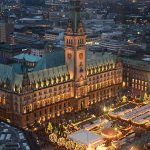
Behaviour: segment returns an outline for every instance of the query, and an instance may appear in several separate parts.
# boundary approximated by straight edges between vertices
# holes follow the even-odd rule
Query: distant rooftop
[[[23,60],[23,59],[29,62],[37,62],[41,60],[41,57],[30,54],[23,53],[15,56],[13,57],[18,60]]]
[[[0,52],[1,50],[5,50],[9,51],[7,50],[12,51],[16,51],[21,50],[26,48],[27,47],[21,44],[13,44],[3,43],[5,44],[0,44]]]
[[[144,55],[144,56],[143,60],[149,62],[150,62],[150,55]]]
[[[0,122],[0,149],[14,149],[29,150],[31,149],[26,138],[24,134],[21,130],[6,123],[2,122]]]
[[[135,68],[147,71],[150,71],[150,61],[148,61],[140,59],[139,60],[130,58],[123,58],[124,63],[130,65],[131,65]]]

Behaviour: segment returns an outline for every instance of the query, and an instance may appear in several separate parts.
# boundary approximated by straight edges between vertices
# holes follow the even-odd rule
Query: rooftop
[[[29,62],[37,62],[41,60],[41,57],[29,54],[23,53],[15,56],[14,55],[14,59],[20,60],[24,60],[23,59]]]
[[[7,51],[5,50],[10,51],[16,51],[21,50],[26,48],[26,46],[19,44],[10,44],[4,43],[6,44],[0,44],[0,51],[4,50]]]
[[[149,61],[140,59],[139,60],[137,59],[127,58],[123,58],[124,63],[128,65],[132,65],[133,68],[139,69],[143,70],[150,71],[150,66]]]
[[[23,132],[19,129],[15,127],[9,125],[9,124],[2,122],[0,122],[0,150],[1,148],[4,149],[17,149],[26,150],[30,150],[30,147],[26,138]]]
[[[39,59],[39,57],[29,56],[27,53],[26,55],[22,54],[16,57],[19,59],[23,59],[24,57],[29,61],[38,61],[34,69],[28,73],[29,77],[29,78],[32,83],[40,81],[48,80],[51,78],[63,76],[68,74],[68,69],[65,63],[64,51],[60,50],[53,52],[47,54],[43,57]],[[9,88],[10,86],[13,90],[15,86],[20,87],[22,87],[23,73],[25,68],[24,68],[23,64],[19,63],[15,63],[15,64],[8,65],[0,64],[0,83],[6,82],[4,83],[9,83]],[[87,69],[88,69],[99,66],[110,64],[114,64],[116,60],[116,56],[112,55],[108,53],[102,53],[98,54],[98,53],[87,52]]]
[[[82,144],[86,145],[93,144],[94,143],[102,140],[102,137],[99,135],[89,131],[82,129],[78,131],[73,133],[74,134],[69,135],[69,139],[70,138],[76,142]]]

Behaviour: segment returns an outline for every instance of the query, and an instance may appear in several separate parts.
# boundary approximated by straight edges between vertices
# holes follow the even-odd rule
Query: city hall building
[[[122,85],[122,69],[123,71],[122,63],[117,57],[107,53],[99,54],[101,55],[94,54],[87,52],[86,45],[86,33],[82,21],[80,17],[80,0],[71,0],[71,16],[66,29],[64,37],[64,51],[59,51],[50,53],[46,55],[38,62],[33,70],[29,70],[25,62],[21,63],[8,65],[0,64],[0,118],[10,120],[14,124],[19,126],[25,128],[29,125],[33,125],[35,122],[39,122],[43,123],[48,120],[64,114],[67,112],[76,112],[88,107],[96,103],[106,102],[119,95],[120,88]]]

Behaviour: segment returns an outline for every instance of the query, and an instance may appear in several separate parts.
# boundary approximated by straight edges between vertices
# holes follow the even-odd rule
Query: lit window
[[[125,81],[124,83],[123,81],[123,87],[127,86],[126,85]]]
[[[137,84],[137,79],[135,81]]]
[[[143,92],[144,89],[142,85],[141,89]]]
[[[138,89],[140,90],[140,85],[138,85]]]

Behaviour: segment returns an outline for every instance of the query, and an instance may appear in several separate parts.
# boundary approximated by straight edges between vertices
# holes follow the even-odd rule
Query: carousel
[[[111,128],[105,128],[101,130],[101,135],[106,139],[111,140],[119,138],[122,134],[119,130]]]

